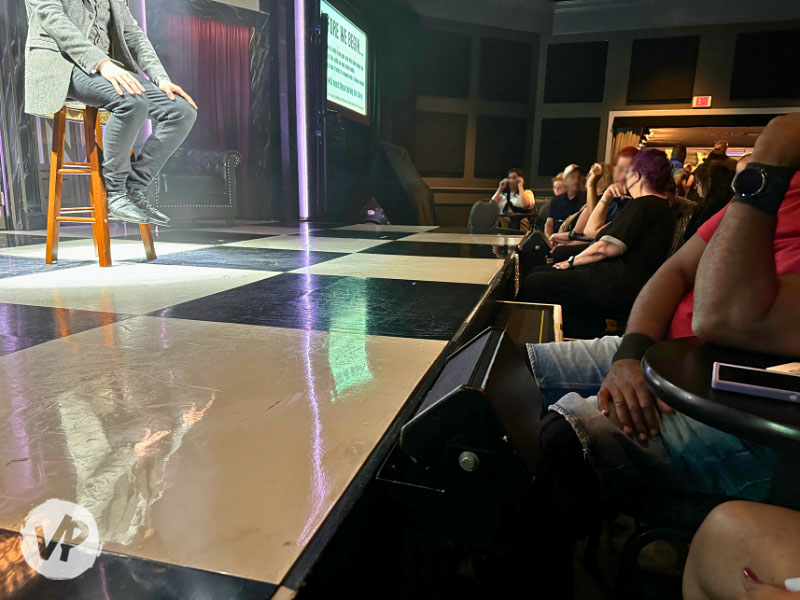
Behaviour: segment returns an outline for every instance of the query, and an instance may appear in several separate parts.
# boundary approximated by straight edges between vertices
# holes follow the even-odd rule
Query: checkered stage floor
[[[475,305],[520,238],[428,227],[354,226],[265,223],[191,229],[161,229],[156,236],[157,261],[146,263],[137,227],[112,227],[112,268],[97,267],[88,228],[63,226],[58,266],[44,265],[44,232],[0,233],[0,463],[0,527],[17,532],[28,510],[49,498],[69,499],[87,507],[98,520],[105,551],[279,584],[422,377]]]

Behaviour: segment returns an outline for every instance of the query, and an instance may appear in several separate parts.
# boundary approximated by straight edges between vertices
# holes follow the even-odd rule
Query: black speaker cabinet
[[[530,234],[518,248],[519,266],[519,274],[521,279],[527,276],[534,267],[546,264],[546,259],[551,249],[544,234],[536,230]]]
[[[538,428],[541,412],[540,396],[524,357],[524,346],[514,343],[506,330],[490,327],[449,357],[440,376],[424,399],[418,412],[401,430],[400,447],[418,466],[427,471],[443,474],[445,489],[452,471],[472,473],[488,467],[511,468],[524,463],[531,474],[535,472],[538,450]]]

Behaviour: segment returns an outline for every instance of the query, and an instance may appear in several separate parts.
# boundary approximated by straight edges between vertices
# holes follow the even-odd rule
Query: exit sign
[[[707,108],[711,107],[712,101],[712,96],[693,96],[692,107],[695,108]]]

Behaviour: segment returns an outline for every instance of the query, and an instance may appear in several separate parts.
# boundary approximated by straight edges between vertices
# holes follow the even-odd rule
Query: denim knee
[[[143,121],[147,118],[149,107],[147,97],[143,95],[124,93],[119,99],[114,107],[111,108],[112,112],[120,116],[129,116],[133,119]]]
[[[197,118],[197,112],[183,97],[177,97],[170,107],[168,114],[168,120],[176,123],[188,130],[192,128]]]

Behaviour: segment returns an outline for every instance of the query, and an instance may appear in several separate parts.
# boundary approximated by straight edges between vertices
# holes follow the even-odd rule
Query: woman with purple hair
[[[676,221],[670,209],[671,189],[674,185],[671,162],[661,150],[648,149],[638,153],[625,174],[625,185],[632,200],[615,220],[601,232],[601,237],[580,253],[552,266],[539,267],[524,279],[520,292],[520,299],[524,301],[558,304],[562,306],[564,317],[564,330],[567,337],[591,338],[604,335],[606,318],[625,319],[629,313],[637,294],[668,256]]]

